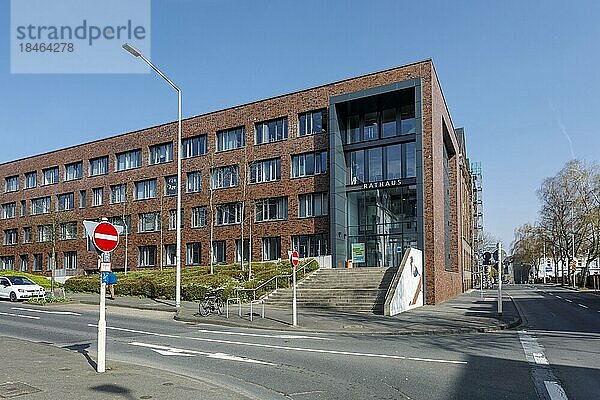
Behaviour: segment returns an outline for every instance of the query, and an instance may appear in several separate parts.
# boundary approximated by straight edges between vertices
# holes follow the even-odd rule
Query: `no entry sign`
[[[106,252],[110,252],[114,250],[117,246],[119,241],[119,236],[117,230],[113,224],[106,222],[101,222],[95,227],[93,234],[93,241],[95,246],[101,251]]]
[[[299,256],[297,251],[293,251],[290,258],[291,262],[295,268],[298,265],[299,261]]]

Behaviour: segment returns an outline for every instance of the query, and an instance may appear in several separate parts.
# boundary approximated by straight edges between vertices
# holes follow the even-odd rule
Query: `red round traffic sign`
[[[295,268],[298,264],[299,262],[299,255],[297,251],[293,251],[291,257],[291,262]]]
[[[119,241],[119,236],[115,226],[107,222],[101,222],[95,227],[93,234],[93,241],[95,246],[100,250],[104,252],[110,252],[114,250],[117,246]]]

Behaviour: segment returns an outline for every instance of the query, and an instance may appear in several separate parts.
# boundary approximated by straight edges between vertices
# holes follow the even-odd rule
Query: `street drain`
[[[8,382],[6,383],[0,384],[0,398],[11,398],[23,395],[36,393],[42,391],[34,387],[21,382]]]
[[[141,398],[139,399],[148,400],[146,399],[150,399],[153,397],[149,395],[144,395],[139,397]]]

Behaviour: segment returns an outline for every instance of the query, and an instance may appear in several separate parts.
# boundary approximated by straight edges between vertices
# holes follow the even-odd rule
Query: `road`
[[[374,336],[331,334],[309,334],[228,328],[216,326],[187,324],[174,321],[171,314],[127,309],[107,306],[108,337],[107,342],[108,367],[111,360],[149,366],[216,383],[258,399],[518,399],[552,398],[589,399],[600,398],[597,385],[600,376],[600,297],[557,288],[537,286],[513,286],[504,291],[514,298],[525,323],[515,330],[492,333],[438,336]],[[1,335],[39,342],[44,342],[78,351],[94,366],[98,309],[93,306],[71,304],[42,308],[20,303],[0,301]],[[490,297],[495,294],[489,290],[484,296]]]

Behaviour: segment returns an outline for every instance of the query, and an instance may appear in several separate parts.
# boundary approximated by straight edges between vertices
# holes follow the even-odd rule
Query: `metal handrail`
[[[278,288],[278,279],[286,278],[289,286],[289,282],[293,275],[289,274],[290,275],[277,275],[264,282],[255,288],[242,288],[240,287],[236,288],[236,292],[253,292],[252,301],[256,301],[256,292],[270,283],[274,280],[275,282],[275,290],[279,289]],[[297,269],[301,269],[303,274],[305,275],[307,266],[311,264],[312,262],[316,262],[316,260],[312,259],[305,263]]]

